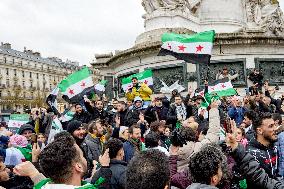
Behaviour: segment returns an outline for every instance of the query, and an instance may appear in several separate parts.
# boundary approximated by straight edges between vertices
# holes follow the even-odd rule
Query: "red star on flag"
[[[179,50],[179,51],[183,51],[184,52],[186,48],[184,45],[180,45],[182,46],[178,46]]]
[[[172,47],[169,43],[167,47],[170,49],[172,49]]]
[[[148,84],[148,81],[146,80],[143,82],[146,84]]]
[[[13,126],[16,126],[16,123],[14,121]]]
[[[200,45],[196,47],[196,52],[201,52],[204,47]]]
[[[214,87],[210,87],[212,88],[210,89],[214,91]]]
[[[72,95],[74,94],[74,90],[70,89],[69,89],[68,93]]]
[[[223,88],[227,87],[223,84],[220,86]]]
[[[86,85],[86,83],[84,82],[82,82],[81,87],[85,87]]]
[[[204,92],[202,90],[199,94],[199,95],[204,96]]]

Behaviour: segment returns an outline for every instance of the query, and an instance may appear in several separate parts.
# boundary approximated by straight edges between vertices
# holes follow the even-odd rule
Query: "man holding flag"
[[[131,83],[128,83],[130,79],[130,78],[124,78],[122,82],[124,90],[125,88],[126,93],[126,97],[128,101],[132,101],[136,98],[134,97],[139,97],[143,100],[144,104],[143,102],[144,107],[148,107],[150,105],[151,101],[151,96],[153,92],[151,88],[148,86],[153,85],[152,72],[151,70],[147,70],[143,72],[132,76],[131,75]]]

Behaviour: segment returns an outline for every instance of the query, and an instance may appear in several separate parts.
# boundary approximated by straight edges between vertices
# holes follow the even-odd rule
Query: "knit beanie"
[[[72,121],[68,124],[67,128],[67,132],[68,132],[72,135],[74,131],[78,129],[82,126],[82,122],[75,120],[73,121]]]
[[[10,144],[14,147],[26,147],[28,145],[28,141],[27,141],[26,137],[25,137],[21,135],[14,135],[10,137]]]

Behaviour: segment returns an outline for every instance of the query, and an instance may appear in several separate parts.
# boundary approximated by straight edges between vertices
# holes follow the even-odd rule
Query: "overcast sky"
[[[133,46],[136,36],[144,31],[142,15],[144,11],[141,5],[141,0],[23,0],[0,0],[0,41],[4,42],[8,42],[12,44],[12,48],[23,51],[24,45],[29,49],[41,52],[43,57],[56,56],[64,60],[68,59],[81,62],[79,64],[87,64],[93,59],[95,53],[103,53],[120,49],[125,49]],[[284,0],[280,0],[281,7],[284,7]]]

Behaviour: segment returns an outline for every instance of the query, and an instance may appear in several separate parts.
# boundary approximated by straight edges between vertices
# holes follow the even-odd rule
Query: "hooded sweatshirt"
[[[254,138],[250,141],[247,150],[250,154],[254,156],[254,157],[259,163],[261,168],[263,168],[270,178],[276,178],[278,175],[278,160],[277,149],[277,145],[272,144],[269,146],[268,147],[263,145],[260,143]]]

